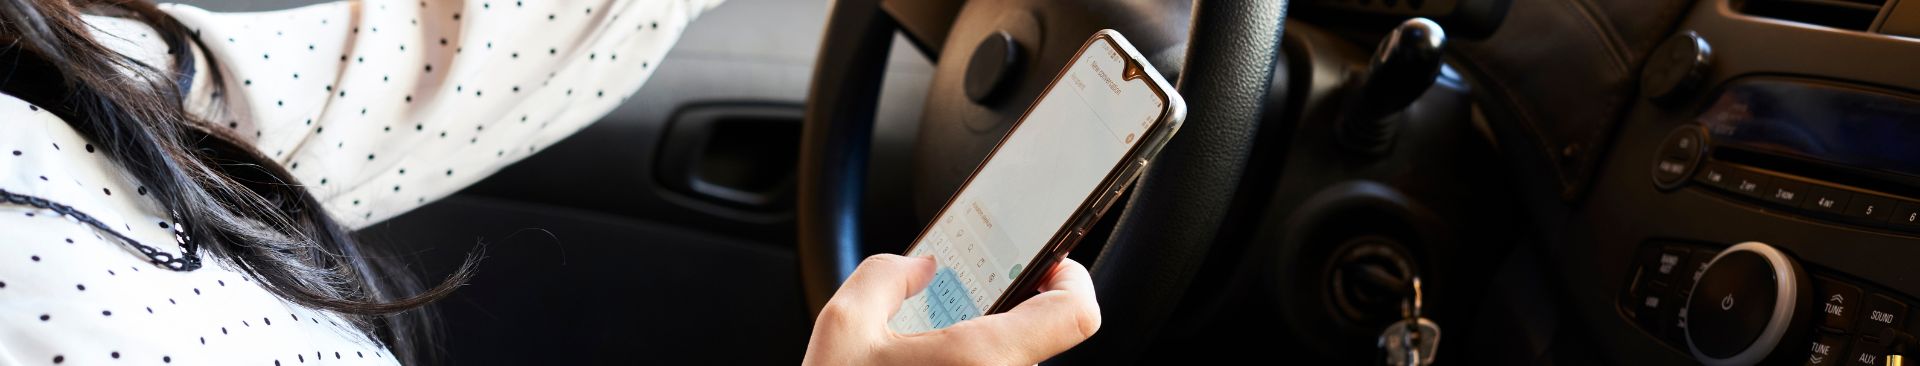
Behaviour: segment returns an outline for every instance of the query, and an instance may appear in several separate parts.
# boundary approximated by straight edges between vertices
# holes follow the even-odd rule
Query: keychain
[[[1411,293],[1401,306],[1404,319],[1389,325],[1378,338],[1377,346],[1384,352],[1385,364],[1396,366],[1423,366],[1432,365],[1441,334],[1438,324],[1422,316],[1422,294],[1419,276],[1414,276],[1411,280]]]

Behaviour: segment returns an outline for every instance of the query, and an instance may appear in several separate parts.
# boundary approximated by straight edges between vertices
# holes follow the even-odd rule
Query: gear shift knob
[[[1395,122],[1387,119],[1405,108],[1431,87],[1441,68],[1442,50],[1446,42],[1445,32],[1436,22],[1423,18],[1412,18],[1402,23],[1383,39],[1374,52],[1360,88],[1354,95],[1337,128],[1338,138],[1348,147],[1367,152],[1381,153],[1389,146],[1397,126]]]

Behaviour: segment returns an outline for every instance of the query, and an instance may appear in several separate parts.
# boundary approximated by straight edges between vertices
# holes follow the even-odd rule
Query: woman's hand
[[[897,334],[887,324],[905,299],[925,289],[937,269],[932,259],[885,255],[876,255],[865,259],[823,309],[815,324],[804,365],[1032,365],[1066,350],[1093,335],[1100,328],[1101,318],[1089,274],[1083,266],[1071,259],[1063,260],[1040,288],[1041,293],[1004,313],[988,315],[960,322],[946,328],[917,334]]]

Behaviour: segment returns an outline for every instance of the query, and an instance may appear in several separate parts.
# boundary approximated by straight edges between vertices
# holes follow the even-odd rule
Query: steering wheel
[[[889,51],[896,31],[910,31],[923,51],[936,59],[915,154],[915,189],[922,205],[936,210],[1016,120],[1085,39],[1101,28],[1119,29],[1163,72],[1171,70],[1190,112],[1183,127],[1139,180],[1108,242],[1091,268],[1103,314],[1103,327],[1096,336],[1064,357],[1075,361],[1126,362],[1145,348],[1172,314],[1210,249],[1237,189],[1274,72],[1287,1],[1022,0],[931,1],[948,4],[950,17],[890,7],[881,0],[840,0],[833,3],[810,85],[801,144],[797,206],[799,266],[809,307],[816,314],[862,258],[861,203],[876,106]],[[986,52],[1005,52],[1008,57],[975,57]]]

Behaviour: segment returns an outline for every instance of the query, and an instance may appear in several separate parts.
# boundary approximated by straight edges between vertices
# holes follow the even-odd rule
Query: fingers
[[[847,329],[868,330],[886,330],[884,324],[901,305],[905,299],[925,288],[933,277],[935,267],[933,259],[881,254],[869,257],[861,263],[837,291],[823,310],[819,323],[834,323]]]
[[[908,337],[902,341],[950,349],[959,354],[971,355],[974,360],[990,364],[1031,365],[1063,352],[1086,339],[1099,330],[1101,319],[1090,276],[1085,268],[1073,260],[1063,260],[1040,289],[1041,293],[1005,313],[989,315],[956,324],[940,331],[926,333],[918,337]],[[911,350],[920,347],[904,347]]]

